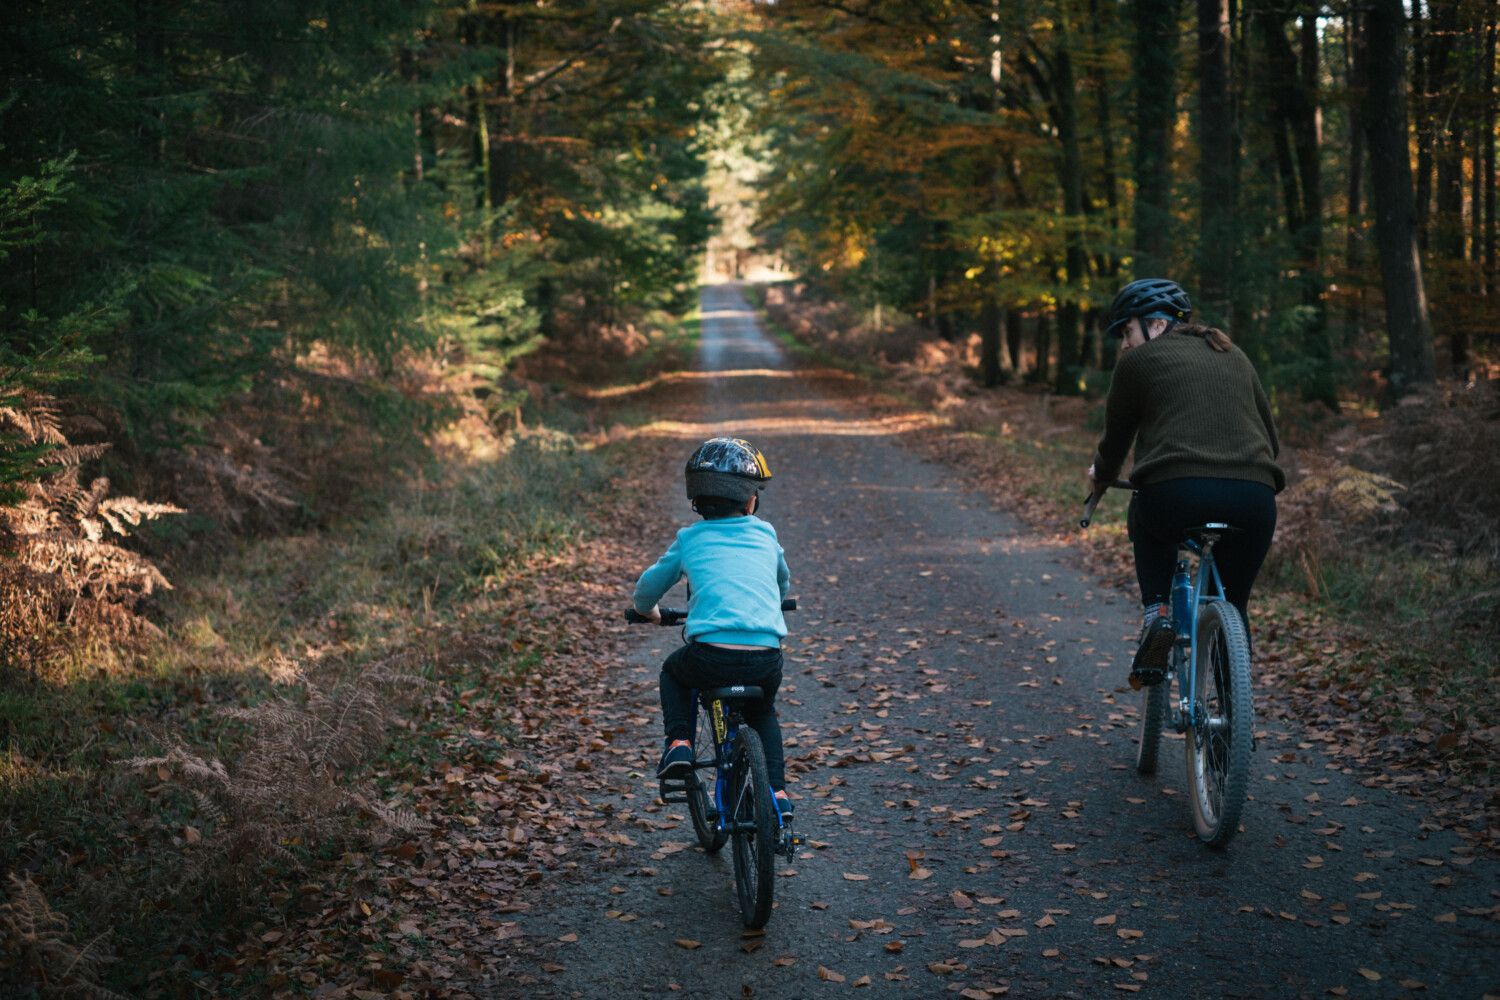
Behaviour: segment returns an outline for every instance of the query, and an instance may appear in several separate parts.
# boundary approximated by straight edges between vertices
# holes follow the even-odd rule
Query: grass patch
[[[178,764],[132,774],[116,762],[158,753],[175,743],[235,767],[282,738],[259,714],[278,704],[312,734],[299,745],[322,747],[340,787],[369,787],[395,810],[414,803],[399,789],[409,769],[476,752],[453,725],[472,711],[489,717],[549,649],[565,640],[559,632],[537,630],[525,616],[529,580],[570,553],[590,532],[623,455],[581,447],[557,431],[523,434],[498,459],[430,468],[412,481],[389,487],[372,516],[322,533],[242,543],[215,565],[173,574],[176,590],[164,597],[165,637],[134,653],[101,646],[76,649],[34,679],[12,676],[0,690],[0,870],[30,875],[80,939],[113,930],[119,952],[133,958],[106,973],[108,986],[135,995],[156,995],[190,979],[208,986],[218,940],[298,898],[287,882],[299,866],[313,874],[361,840],[360,827],[376,828],[376,818],[333,802],[337,824],[309,825],[314,818],[273,816],[277,803],[239,817],[211,796],[194,798]],[[295,832],[265,854],[242,858],[252,883],[224,893],[224,883],[191,880],[191,862],[219,837],[245,833],[257,823]],[[425,682],[443,681],[443,713],[424,712],[397,691],[369,686],[373,716],[358,732],[352,722],[369,669],[378,664]],[[384,723],[393,713],[408,714],[402,740],[387,744]],[[302,680],[286,672],[289,664],[301,665]]]

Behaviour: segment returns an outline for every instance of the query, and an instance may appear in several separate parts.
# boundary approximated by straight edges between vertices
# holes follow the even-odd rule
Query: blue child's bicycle
[[[778,808],[770,785],[764,749],[758,734],[743,721],[743,705],[764,697],[760,687],[737,685],[694,692],[700,708],[694,721],[694,768],[684,776],[661,779],[661,797],[664,802],[686,802],[699,845],[707,852],[718,852],[731,837],[736,889],[743,923],[754,930],[763,927],[769,919],[773,904],[774,858],[777,853],[791,859],[799,841],[792,833],[791,816]],[[676,626],[686,620],[686,610],[661,608],[661,626]],[[628,608],[625,620],[639,624],[650,620]],[[782,611],[796,610],[796,600],[783,601]]]
[[[1185,737],[1190,806],[1197,836],[1211,847],[1224,847],[1237,832],[1249,782],[1250,758],[1254,748],[1253,708],[1248,631],[1238,611],[1226,598],[1213,555],[1214,546],[1226,535],[1240,530],[1225,523],[1210,523],[1188,530],[1178,549],[1196,557],[1196,566],[1179,557],[1172,581],[1170,610],[1176,635],[1165,681],[1144,688],[1136,766],[1139,774],[1155,773],[1162,730],[1167,724]],[[1087,528],[1101,493],[1089,496],[1081,526]],[[1116,481],[1110,485],[1128,489],[1129,482]]]

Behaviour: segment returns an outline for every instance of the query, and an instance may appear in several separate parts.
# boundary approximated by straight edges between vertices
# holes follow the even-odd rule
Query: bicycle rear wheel
[[[1143,688],[1141,692],[1141,707],[1136,766],[1137,772],[1142,775],[1150,775],[1156,772],[1162,732],[1168,712],[1172,680],[1170,676],[1157,684]]]
[[[688,804],[693,826],[699,845],[709,853],[718,852],[724,845],[729,835],[720,826],[715,796],[718,777],[717,750],[710,711],[700,705],[697,713],[694,746],[695,769],[688,783]]]
[[[1253,711],[1248,636],[1238,611],[1226,601],[1216,600],[1203,606],[1198,616],[1196,661],[1193,666],[1198,703],[1198,722],[1186,735],[1186,755],[1192,813],[1197,836],[1211,847],[1224,847],[1236,833],[1248,786],[1253,736]]]
[[[763,748],[758,735],[747,727],[741,727],[736,737],[730,771],[728,811],[732,820],[733,858],[736,886],[743,922],[747,928],[758,929],[765,925],[771,913],[777,824]]]

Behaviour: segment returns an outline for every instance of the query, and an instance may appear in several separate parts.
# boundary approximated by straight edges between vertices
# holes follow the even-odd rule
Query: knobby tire
[[[1156,685],[1141,688],[1141,715],[1136,765],[1137,772],[1142,775],[1152,775],[1156,771],[1163,728],[1167,716],[1172,680],[1170,676]]]
[[[1226,846],[1237,831],[1248,787],[1253,738],[1253,701],[1247,631],[1237,610],[1226,601],[1216,600],[1202,606],[1197,625],[1196,688],[1203,723],[1186,733],[1186,753],[1191,805],[1196,834],[1210,847]]]
[[[733,856],[736,887],[743,923],[749,929],[759,929],[767,923],[771,914],[774,876],[774,855],[778,826],[772,801],[764,752],[759,736],[748,727],[740,727],[734,744],[729,795],[726,805],[733,822]]]
[[[723,847],[728,837],[718,820],[715,797],[718,776],[717,751],[710,710],[700,705],[697,712],[694,747],[695,769],[688,782],[688,807],[697,841],[706,852],[715,853]]]

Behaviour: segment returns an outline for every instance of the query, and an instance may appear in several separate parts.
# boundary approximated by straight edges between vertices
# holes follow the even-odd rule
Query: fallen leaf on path
[[[570,933],[556,939],[560,942],[567,943],[574,943],[578,941],[578,935],[575,933]]]
[[[1118,937],[1125,940],[1138,939],[1143,937],[1143,931],[1132,929],[1121,928],[1116,931]]]
[[[963,909],[971,908],[974,904],[973,900],[960,890],[954,890],[950,897],[956,908]]]
[[[1109,926],[1114,924],[1118,918],[1114,913],[1094,919],[1093,924],[1096,926]]]
[[[1383,977],[1379,973],[1369,969],[1361,968],[1357,970],[1359,975],[1369,981],[1378,981]]]
[[[908,878],[912,880],[924,880],[932,876],[932,871],[921,867],[916,867],[910,873]]]
[[[1043,957],[1053,958],[1057,957],[1060,953],[1058,949],[1052,948],[1054,949],[1044,949],[1041,953]]]
[[[846,981],[846,977],[825,967],[820,965],[817,970],[817,974],[820,980],[838,983],[842,983]]]
[[[691,950],[695,949],[701,946],[701,942],[690,939],[677,939],[675,943],[684,949]]]
[[[853,987],[871,986],[871,978],[869,975],[865,975],[854,981],[850,985]]]
[[[870,876],[862,874],[848,873],[843,873],[843,879],[850,881],[862,881],[869,880]]]
[[[774,960],[772,964],[775,966],[784,967],[793,965],[795,962],[795,958],[788,956],[781,956]]]
[[[1455,912],[1450,912],[1439,915],[1434,918],[1436,922],[1451,923],[1456,923],[1457,919]]]

